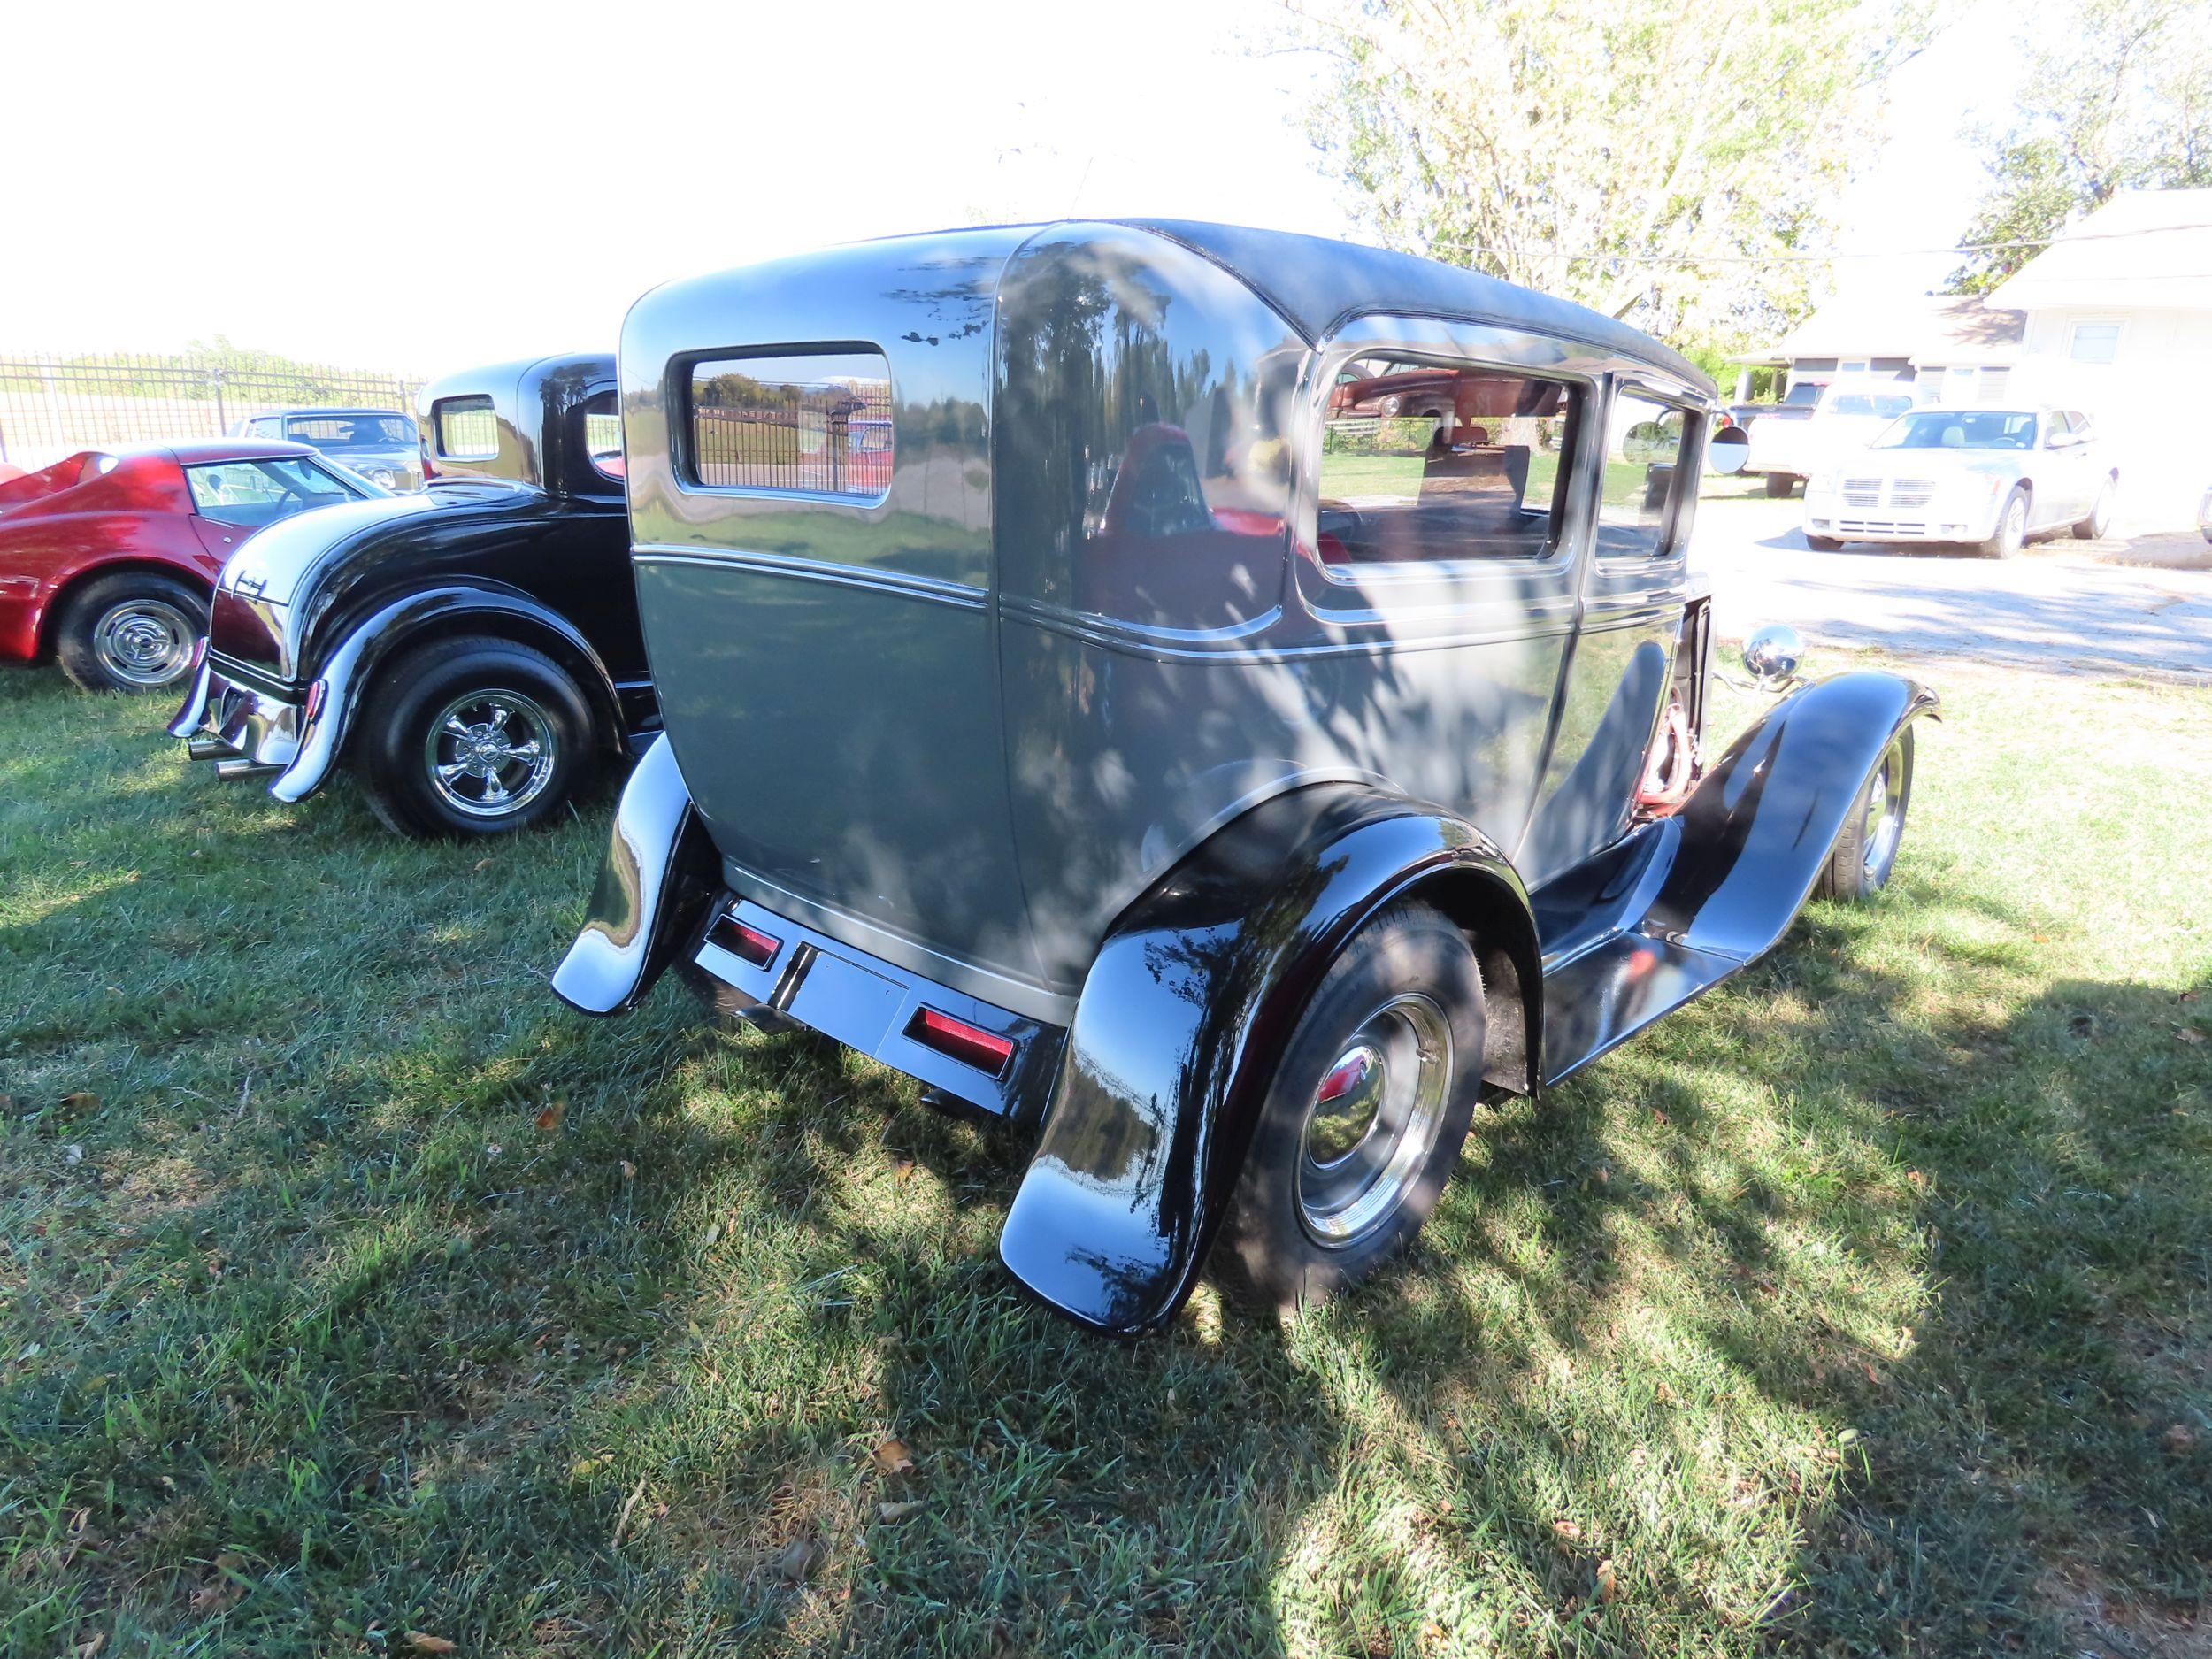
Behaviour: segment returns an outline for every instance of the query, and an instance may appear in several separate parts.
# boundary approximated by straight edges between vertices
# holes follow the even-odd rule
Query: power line
[[[1626,251],[1579,253],[1544,249],[1511,250],[1472,244],[1438,242],[1427,244],[1431,250],[1479,254],[1502,258],[1547,258],[1687,265],[1713,265],[1824,264],[1845,259],[1881,259],[1942,256],[1957,256],[2032,248],[2041,249],[2065,243],[2120,240],[2174,232],[2212,231],[2212,222],[2140,227],[2131,230],[2058,235],[2051,238],[1996,241],[1946,247],[1820,253],[1797,251],[1763,255],[1680,255],[1640,254]]]

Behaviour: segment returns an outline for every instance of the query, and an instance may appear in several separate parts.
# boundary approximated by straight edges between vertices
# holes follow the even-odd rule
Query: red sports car
[[[45,469],[0,481],[0,662],[57,659],[70,679],[87,689],[149,690],[174,686],[189,672],[216,578],[234,548],[263,526],[302,511],[390,493],[333,466],[304,445],[279,441],[226,439],[79,453]]]

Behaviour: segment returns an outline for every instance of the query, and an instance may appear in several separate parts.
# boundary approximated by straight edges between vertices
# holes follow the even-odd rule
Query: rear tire
[[[1767,497],[1772,499],[1786,499],[1790,497],[1797,480],[1793,476],[1781,474],[1769,473],[1764,475],[1764,491]]]
[[[580,688],[561,666],[536,649],[499,638],[466,637],[434,641],[406,654],[381,672],[366,702],[357,738],[361,772],[373,809],[388,826],[408,837],[483,837],[514,833],[542,821],[589,786],[601,763],[600,731]]]
[[[2028,499],[2024,491],[2016,485],[2004,499],[1991,536],[1978,544],[1978,551],[1985,557],[2008,558],[2016,556],[2025,544],[2028,518]]]
[[[2116,492],[2116,479],[2108,476],[2101,483],[2088,516],[2072,526],[2074,538],[2085,541],[2101,540],[2108,534],[2111,520],[2114,498]]]
[[[1841,540],[1827,536],[1807,534],[1804,538],[1809,549],[1820,552],[1830,552],[1839,551],[1845,544]]]
[[[193,647],[207,629],[209,608],[207,595],[179,578],[150,571],[122,571],[92,580],[69,598],[57,619],[53,637],[56,660],[70,680],[84,690],[144,693],[174,688],[191,672]]]
[[[1848,902],[1870,901],[1886,885],[1893,868],[1909,806],[1914,764],[1914,733],[1909,726],[1899,733],[1860,793],[1816,888],[1816,896]]]
[[[1236,1189],[1222,1239],[1225,1265],[1256,1298],[1285,1310],[1317,1305],[1402,1251],[1433,1210],[1465,1139],[1481,1086],[1486,1024],[1479,970],[1463,930],[1429,905],[1409,902],[1392,908],[1357,934],[1322,978],[1284,1048]]]

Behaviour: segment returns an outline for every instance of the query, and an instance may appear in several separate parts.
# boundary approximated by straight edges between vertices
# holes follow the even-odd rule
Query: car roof
[[[303,406],[259,411],[247,419],[378,416],[396,418],[412,422],[412,417],[399,409],[383,406],[338,407],[326,406]]]
[[[1497,324],[1589,342],[1659,368],[1711,396],[1716,388],[1701,370],[1661,342],[1616,319],[1563,299],[1475,271],[1403,252],[1300,234],[1192,220],[1138,219],[1117,221],[1179,242],[1232,273],[1266,300],[1312,344],[1357,315],[1398,312]]]
[[[160,444],[146,444],[118,448],[91,446],[88,452],[115,455],[120,460],[145,456],[165,456],[185,465],[277,457],[313,456],[318,453],[309,446],[285,440],[258,438],[223,437],[180,440]]]

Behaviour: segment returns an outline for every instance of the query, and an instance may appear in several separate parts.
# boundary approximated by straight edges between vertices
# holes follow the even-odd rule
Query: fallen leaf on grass
[[[895,1159],[893,1166],[895,1180],[902,1182],[910,1179],[912,1176],[916,1167],[914,1160],[910,1157],[902,1156]]]
[[[60,1104],[64,1109],[74,1111],[90,1111],[98,1110],[101,1104],[101,1098],[96,1094],[88,1091],[72,1092],[62,1098]]]
[[[403,1640],[409,1647],[417,1652],[437,1655],[452,1654],[457,1650],[457,1646],[452,1640],[420,1632],[410,1631],[405,1633]]]
[[[1567,1542],[1578,1541],[1584,1534],[1578,1524],[1567,1519],[1556,1519],[1551,1524],[1556,1538]]]
[[[73,1650],[73,1659],[94,1659],[104,1647],[106,1640],[106,1632],[96,1632],[90,1639],[76,1645]]]
[[[636,1173],[635,1164],[628,1159],[619,1160],[619,1169],[622,1179],[626,1181],[634,1179]]]
[[[565,1116],[567,1103],[565,1098],[557,1098],[545,1106],[534,1118],[535,1127],[541,1132],[550,1133],[559,1128]]]
[[[880,1503],[878,1507],[879,1519],[886,1523],[895,1523],[907,1518],[921,1510],[926,1505],[919,1500]]]
[[[491,857],[488,856],[476,862],[473,867],[473,872],[480,873],[490,868],[495,861]]]
[[[2162,1442],[2167,1451],[2177,1454],[2184,1454],[2193,1449],[2198,1441],[2194,1432],[2185,1425],[2176,1424],[2171,1425],[2163,1432]]]
[[[915,1467],[915,1460],[902,1441],[896,1438],[887,1438],[875,1448],[873,1456],[879,1472],[888,1477],[910,1472]]]
[[[803,1581],[820,1562],[823,1551],[816,1541],[807,1537],[792,1540],[779,1557],[776,1569],[779,1577],[787,1583],[795,1585]]]
[[[1617,1593],[1617,1571],[1613,1559],[1608,1558],[1601,1561],[1596,1571],[1596,1590],[1600,1602],[1609,1603],[1614,1601]]]
[[[2193,1026],[2177,1027],[2177,1034],[2180,1041],[2192,1044],[2203,1044],[2206,1040],[2205,1033],[2200,1030]]]

